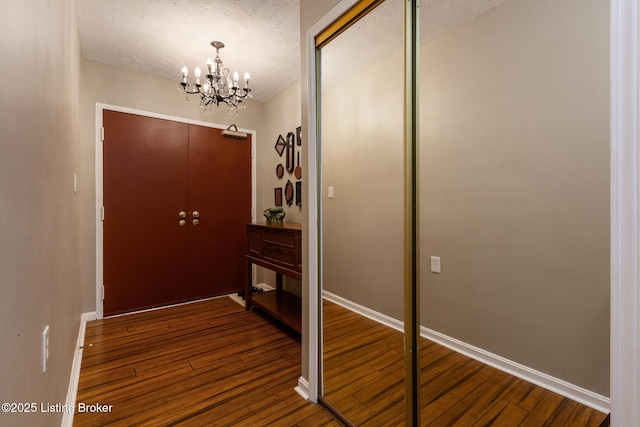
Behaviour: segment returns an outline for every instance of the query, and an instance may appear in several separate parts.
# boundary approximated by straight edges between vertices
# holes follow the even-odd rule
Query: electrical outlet
[[[42,334],[42,373],[46,372],[49,354],[49,331],[50,329],[48,325],[44,328],[44,330]]]
[[[431,257],[431,272],[436,273],[441,273],[441,262],[440,257],[432,256]]]

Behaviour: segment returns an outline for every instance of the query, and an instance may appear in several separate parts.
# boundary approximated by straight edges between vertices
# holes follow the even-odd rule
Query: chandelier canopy
[[[208,59],[207,64],[208,73],[204,76],[205,82],[201,85],[201,71],[198,66],[195,70],[195,83],[187,83],[188,70],[185,65],[182,69],[182,81],[180,85],[182,89],[187,95],[187,102],[191,94],[196,94],[200,96],[200,106],[207,111],[211,111],[214,105],[218,107],[220,103],[224,103],[228,105],[230,111],[241,109],[246,107],[244,100],[251,98],[251,89],[249,89],[249,72],[245,73],[244,78],[244,88],[240,88],[238,82],[240,76],[235,71],[231,79],[229,69],[224,68],[222,61],[219,56],[219,50],[225,47],[224,43],[217,41],[212,41],[211,44],[216,50],[216,56],[214,60]]]

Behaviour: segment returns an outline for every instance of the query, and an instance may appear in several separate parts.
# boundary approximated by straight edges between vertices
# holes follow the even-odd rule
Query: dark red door
[[[190,225],[189,256],[190,275],[189,298],[194,299],[234,292],[243,288],[245,268],[246,238],[245,225],[251,221],[251,140],[224,138],[219,129],[190,125],[189,130],[189,181]],[[193,218],[194,211],[198,213],[198,218]],[[197,225],[193,225],[193,219],[198,219]]]
[[[217,129],[104,110],[105,139],[104,144],[104,276],[105,294],[103,309],[105,316],[233,292],[243,288],[246,244],[245,224],[251,221],[251,141],[224,138]],[[185,217],[181,226],[181,212]]]
[[[179,211],[188,209],[188,124],[105,110],[103,118],[105,137],[103,145],[103,194],[105,211],[104,230],[104,276],[105,293],[103,305],[104,315],[110,315],[172,303],[186,301],[188,294],[188,272],[187,265],[188,243],[188,227],[179,225]]]

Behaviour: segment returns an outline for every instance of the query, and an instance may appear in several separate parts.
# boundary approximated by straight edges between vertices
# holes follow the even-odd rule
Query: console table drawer
[[[260,251],[262,247],[262,236],[260,230],[253,229],[248,227],[247,233],[248,249],[248,254],[258,257],[260,256]]]
[[[262,258],[275,264],[278,264],[291,269],[296,269],[296,255],[294,251],[271,245],[265,245],[263,248]]]
[[[287,232],[276,232],[269,230],[263,230],[263,239],[265,245],[278,245],[282,246],[287,247],[293,250],[295,248],[296,244],[295,240],[296,234]]]

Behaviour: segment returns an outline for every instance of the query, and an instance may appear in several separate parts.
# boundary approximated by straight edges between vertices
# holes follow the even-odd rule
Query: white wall
[[[0,355],[0,402],[35,402],[39,407],[35,414],[14,414],[0,413],[0,425],[45,426],[60,425],[62,413],[40,413],[40,403],[65,403],[81,314],[80,257],[80,200],[83,188],[74,193],[74,172],[81,172],[79,103],[80,53],[76,23],[75,2],[71,0],[53,1],[3,1],[0,19],[0,73],[3,77],[0,88],[0,244],[0,337],[2,344]],[[46,373],[41,373],[41,334],[46,325],[50,326],[49,365]]]

